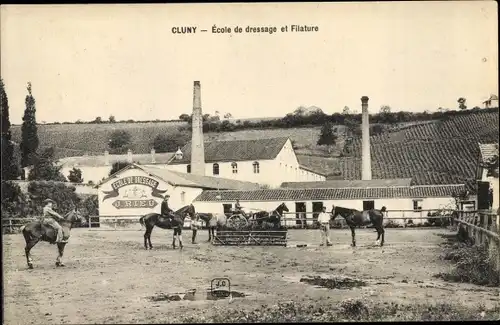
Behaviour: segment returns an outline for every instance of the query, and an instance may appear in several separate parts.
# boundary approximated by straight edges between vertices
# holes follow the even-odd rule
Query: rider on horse
[[[46,199],[44,202],[43,214],[41,219],[41,223],[47,225],[57,231],[56,243],[65,243],[63,236],[63,230],[62,226],[57,222],[65,219],[52,209],[54,201],[50,199]]]
[[[169,218],[171,222],[172,222],[175,217],[174,212],[174,210],[170,209],[168,205],[168,200],[170,196],[167,193],[164,197],[164,199],[161,205],[161,216],[164,217]]]

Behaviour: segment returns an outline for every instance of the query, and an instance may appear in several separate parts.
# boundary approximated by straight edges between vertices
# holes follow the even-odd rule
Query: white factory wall
[[[219,166],[219,174],[214,176],[214,163],[205,163],[205,175],[244,181],[255,182],[267,185],[273,188],[279,187],[283,182],[304,181],[324,181],[326,177],[300,168],[298,161],[292,147],[290,140],[288,140],[281,151],[274,160],[258,160],[259,166],[259,173],[254,173],[254,160],[250,161],[241,161],[235,162],[237,165],[237,172],[233,173],[233,162],[216,162]],[[169,170],[186,173],[188,169],[188,164],[174,164],[166,166]]]
[[[258,202],[254,201],[247,201],[239,200],[244,210],[254,211],[263,210],[270,211],[274,209],[284,202],[287,206],[290,212],[296,213],[296,203],[305,202],[307,212],[313,212],[313,202],[322,202],[329,213],[333,205],[360,210],[363,210],[363,200],[317,200],[273,201]],[[404,198],[400,199],[374,199],[375,209],[381,209],[383,205],[389,210],[407,210],[403,212],[389,212],[387,217],[400,217],[410,219],[420,217],[426,217],[428,211],[413,211],[414,202],[412,198]],[[224,213],[223,204],[232,204],[233,209],[236,201],[223,201],[211,202],[195,201],[193,203],[197,212],[214,213]],[[431,210],[449,207],[454,207],[454,202],[453,198],[425,198],[421,199],[415,198],[421,200],[419,205],[422,210]],[[427,220],[422,220],[414,219],[413,223],[422,223]],[[393,220],[398,223],[404,223],[403,219]],[[312,214],[308,213],[306,217],[311,218]],[[296,216],[288,214],[289,218],[293,218]],[[307,223],[312,223],[312,220]]]

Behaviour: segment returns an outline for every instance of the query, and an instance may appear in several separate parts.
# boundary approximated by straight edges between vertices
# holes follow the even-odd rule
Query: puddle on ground
[[[367,283],[361,280],[351,278],[347,277],[331,277],[325,278],[318,276],[305,276],[300,279],[300,282],[303,282],[320,287],[332,289],[349,289],[357,287],[362,287],[367,285]]]
[[[193,301],[214,300],[218,300],[238,298],[242,298],[250,296],[244,293],[236,291],[231,291],[230,295],[226,292],[213,292],[208,289],[204,292],[198,292],[194,289],[187,291],[183,293],[160,293],[153,296],[149,297],[149,300],[156,302],[161,301],[169,301],[167,302],[176,301]]]

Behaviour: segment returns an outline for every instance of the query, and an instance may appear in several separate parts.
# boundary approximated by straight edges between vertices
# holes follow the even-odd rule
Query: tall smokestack
[[[197,175],[205,176],[205,158],[204,153],[203,124],[203,119],[201,104],[201,90],[200,81],[194,81],[193,96],[193,103],[192,126],[192,135],[191,158],[191,173]]]
[[[368,102],[369,98],[366,96],[361,97],[362,107],[362,180],[371,180],[372,175],[371,174],[371,161],[370,146],[369,123]]]

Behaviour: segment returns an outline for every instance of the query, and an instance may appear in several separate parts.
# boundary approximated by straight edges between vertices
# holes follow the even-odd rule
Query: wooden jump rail
[[[287,246],[287,230],[273,230],[275,231],[267,230],[217,230],[215,235],[213,244],[217,246]]]

